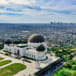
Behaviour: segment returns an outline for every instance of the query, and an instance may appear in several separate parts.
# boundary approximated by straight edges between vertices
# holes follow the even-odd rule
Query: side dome
[[[34,35],[30,36],[28,41],[32,43],[38,43],[45,42],[45,40],[43,36],[38,34],[32,34]]]
[[[43,46],[45,45],[41,45],[39,46],[35,49],[39,52],[42,52],[46,50],[47,49]]]

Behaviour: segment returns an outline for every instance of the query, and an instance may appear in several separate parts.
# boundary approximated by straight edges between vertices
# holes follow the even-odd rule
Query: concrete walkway
[[[31,60],[31,63],[26,62],[25,60],[24,64],[23,61],[18,59],[16,59],[12,57],[1,54],[0,53],[0,57],[2,57],[6,60],[12,60],[12,63],[4,65],[5,66],[0,67],[1,68],[2,68],[14,63],[20,63],[26,65],[27,67],[27,68],[21,71],[15,75],[13,76],[31,76],[29,75],[33,76],[35,75],[33,74],[39,71],[39,69],[37,67],[37,62],[33,60]],[[50,64],[58,59],[59,58],[54,57],[56,56],[50,56],[48,53],[47,57],[48,55],[48,59],[44,61],[41,61],[40,64],[40,68],[43,68]]]

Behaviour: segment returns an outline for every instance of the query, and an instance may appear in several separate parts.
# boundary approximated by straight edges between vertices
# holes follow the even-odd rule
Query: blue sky
[[[76,23],[76,0],[0,0],[0,23],[47,23],[52,21],[55,22],[69,22]]]

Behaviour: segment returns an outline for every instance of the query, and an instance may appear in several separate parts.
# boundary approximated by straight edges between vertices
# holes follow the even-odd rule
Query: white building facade
[[[5,50],[6,51],[10,52],[16,55],[20,55],[18,56],[23,57],[31,58],[35,60],[42,60],[46,59],[47,45],[45,40],[43,36],[36,34],[32,35],[31,37],[29,37],[27,45],[27,47],[23,46],[25,47],[19,47],[24,45],[22,44],[18,44],[21,46],[15,45],[16,46],[12,46],[8,45],[10,46],[6,45],[4,46]]]

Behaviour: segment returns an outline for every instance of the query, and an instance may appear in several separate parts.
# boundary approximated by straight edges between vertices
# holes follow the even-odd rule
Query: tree
[[[72,58],[68,55],[65,55],[64,57],[64,61],[68,61]]]
[[[12,41],[8,39],[8,40],[5,41],[5,44],[9,44],[8,45],[12,43]]]
[[[1,44],[0,47],[0,49],[3,49],[4,48],[4,44]]]
[[[58,52],[54,53],[56,54],[56,56],[62,57],[64,55],[62,53]]]

